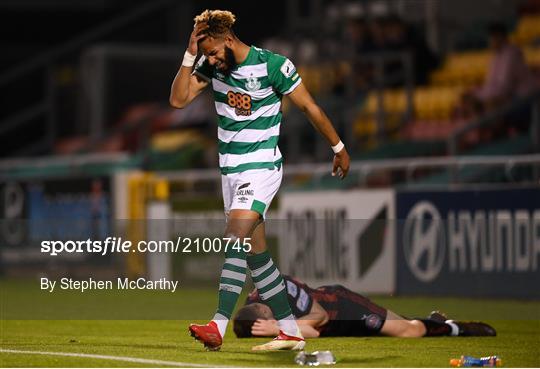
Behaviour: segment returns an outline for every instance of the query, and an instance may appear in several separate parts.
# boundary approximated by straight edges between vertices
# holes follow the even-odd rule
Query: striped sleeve
[[[300,318],[310,313],[312,307],[314,302],[306,288],[306,285],[299,282],[289,276],[283,275],[283,277],[287,290],[288,301],[293,314],[296,318]],[[255,289],[246,297],[245,306],[254,303],[264,303],[261,299],[257,289]]]
[[[268,61],[268,75],[271,83],[275,90],[281,94],[286,95],[292,92],[301,82],[301,78],[298,73],[294,64],[287,58],[278,54],[273,54]]]
[[[297,318],[300,318],[310,313],[311,309],[313,305],[313,300],[309,294],[305,284],[301,283],[294,279],[284,275],[283,278],[284,278],[287,289],[289,304],[294,316]]]

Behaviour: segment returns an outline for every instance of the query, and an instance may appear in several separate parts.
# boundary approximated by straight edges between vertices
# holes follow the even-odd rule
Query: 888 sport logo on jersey
[[[241,116],[247,116],[251,115],[252,101],[251,96],[240,92],[228,91],[227,94],[227,104],[235,109],[236,115]]]

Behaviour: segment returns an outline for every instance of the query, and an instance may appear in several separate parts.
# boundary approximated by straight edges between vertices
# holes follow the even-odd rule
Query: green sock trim
[[[282,290],[267,300],[265,300],[265,304],[267,304],[271,309],[276,320],[284,319],[293,313],[290,307],[287,295],[287,291],[285,287]],[[285,285],[282,279],[276,286],[280,284]]]
[[[225,263],[223,266],[223,269],[240,273],[245,274],[246,274],[246,269],[245,267],[241,267],[234,265]]]
[[[273,273],[278,268],[274,265],[273,265],[265,271],[260,275],[256,277],[252,277],[253,281],[255,282],[259,282],[261,281]]]
[[[225,253],[225,258],[237,258],[239,259],[246,260],[247,256],[247,254],[242,248],[238,251],[236,248],[235,243],[238,246],[242,247],[244,246],[240,243],[236,243],[236,242],[240,242],[231,240],[229,243],[227,250]],[[224,241],[225,243],[228,241]],[[233,250],[233,246],[235,247]]]
[[[228,319],[231,320],[231,318],[232,314],[229,314],[223,310],[217,309],[216,313],[220,314],[224,316]]]
[[[265,293],[269,291],[279,285],[283,282],[283,279],[279,277],[277,278],[269,284],[265,286],[259,290],[259,293]]]
[[[228,284],[237,286],[243,288],[245,283],[239,280],[222,277],[220,279],[220,284]]]
[[[230,291],[220,289],[218,295],[218,307],[216,312],[224,316],[228,319],[230,319],[237,303],[240,294]],[[220,277],[220,284],[232,285],[243,289],[245,282],[240,280],[224,277]],[[224,263],[223,266],[223,270],[232,271],[246,275],[247,269],[246,267],[240,267],[232,264]],[[233,253],[227,252],[227,256],[230,257],[239,258],[245,260],[246,256],[246,252],[240,253],[234,251]]]
[[[285,287],[279,292],[267,300],[263,302],[270,307],[274,316],[278,320],[283,319],[293,314],[289,304],[286,288],[281,273],[277,278],[269,284],[261,289],[258,293],[264,293],[281,284]],[[268,263],[271,259],[270,255],[267,250],[262,253],[247,256],[247,263],[251,271],[261,268]],[[254,282],[259,282],[273,273],[277,268],[274,263],[270,268],[257,277],[252,277]]]

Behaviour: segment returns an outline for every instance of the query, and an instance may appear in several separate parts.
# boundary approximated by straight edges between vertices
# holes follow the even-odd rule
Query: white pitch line
[[[181,362],[158,360],[138,358],[131,357],[117,356],[90,354],[59,352],[32,351],[24,350],[20,350],[4,349],[0,348],[0,352],[6,353],[23,354],[46,355],[87,358],[121,361],[145,364],[152,364],[164,366],[183,367],[199,367],[203,368],[228,367],[228,366],[211,365],[190,363],[186,362]]]

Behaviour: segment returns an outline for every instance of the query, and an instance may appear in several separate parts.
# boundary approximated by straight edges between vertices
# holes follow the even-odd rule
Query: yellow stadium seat
[[[540,47],[536,48],[531,47],[524,49],[524,53],[527,64],[532,67],[540,67]]]
[[[486,73],[491,55],[488,50],[459,53],[450,54],[441,68],[433,72],[431,78],[431,83],[435,85],[465,85],[470,86],[482,83]]]
[[[510,37],[512,41],[520,45],[525,45],[529,44],[536,39],[540,39],[540,15],[528,15],[520,18],[520,19],[515,30]]]
[[[377,125],[375,120],[371,118],[365,119],[366,118],[361,118],[356,121],[354,125],[354,130],[355,134],[357,137],[361,137],[370,136],[375,134],[377,129]]]

